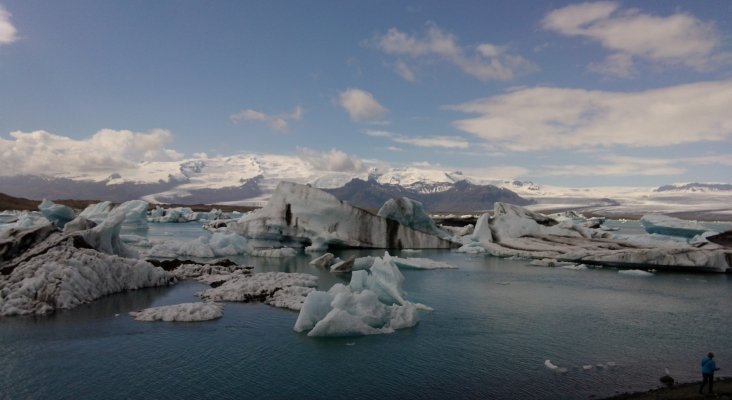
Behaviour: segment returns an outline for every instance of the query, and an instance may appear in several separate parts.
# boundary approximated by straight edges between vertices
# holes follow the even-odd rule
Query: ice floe
[[[227,279],[219,286],[196,293],[201,298],[212,301],[245,302],[257,301],[277,307],[300,310],[306,297],[317,285],[317,277],[309,274],[276,272],[265,272],[248,275],[240,274],[232,274],[221,278]]]
[[[646,214],[639,220],[648,233],[682,237],[687,238],[691,238],[709,231],[705,226],[695,221],[682,220],[677,218],[662,214]],[[715,232],[710,234],[717,234]]]
[[[221,318],[223,315],[223,307],[221,304],[212,302],[198,302],[194,303],[186,303],[164,306],[149,308],[134,312],[129,313],[135,320],[142,321],[154,321],[183,322],[206,321]]]
[[[655,275],[651,272],[636,269],[632,269],[630,270],[619,270],[618,273],[623,275],[634,276],[645,277]]]

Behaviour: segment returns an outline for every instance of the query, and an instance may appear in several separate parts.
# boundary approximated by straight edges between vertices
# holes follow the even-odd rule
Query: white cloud
[[[679,160],[673,159],[663,159],[645,158],[621,156],[605,156],[600,158],[599,162],[589,165],[577,165],[573,164],[557,165],[547,165],[542,167],[542,169],[535,172],[534,176],[666,176],[679,175],[684,173],[688,170],[683,167],[679,166]]]
[[[371,93],[360,89],[350,88],[339,94],[339,105],[345,109],[350,116],[351,120],[359,122],[366,121],[382,121],[388,110],[376,101]]]
[[[173,135],[167,130],[157,129],[144,133],[121,130],[104,129],[99,131],[90,138],[78,140],[44,131],[24,132],[18,131],[10,133],[11,140],[0,137],[0,174],[16,175],[21,174],[47,175],[54,174],[85,174],[89,172],[115,172],[119,169],[132,168],[143,161],[166,161],[182,159],[182,154],[164,147],[173,140]]]
[[[507,53],[506,48],[487,43],[480,44],[474,47],[463,47],[458,44],[457,39],[453,34],[444,31],[433,24],[428,24],[427,31],[422,38],[402,32],[395,28],[389,29],[385,34],[376,36],[368,43],[385,53],[398,57],[405,57],[418,61],[436,57],[456,66],[466,73],[477,78],[482,81],[495,80],[511,80],[518,74],[533,72],[539,70],[537,66],[520,56]],[[398,74],[407,80],[411,81],[415,78],[413,70],[401,58],[396,65],[396,70]]]
[[[404,144],[408,144],[413,146],[429,148],[433,147],[455,149],[464,149],[469,147],[470,143],[466,140],[460,137],[454,136],[438,136],[420,137],[408,136],[381,130],[367,130],[366,135],[373,137],[379,137],[386,138],[394,142]]]
[[[0,44],[9,44],[17,40],[17,31],[13,24],[12,24],[10,20],[11,14],[7,11],[0,5]]]
[[[541,21],[544,28],[568,36],[576,36],[588,38],[597,42],[614,53],[606,60],[604,67],[597,63],[590,65],[593,71],[624,77],[628,77],[629,66],[633,58],[673,65],[681,65],[698,70],[708,69],[717,57],[714,53],[721,43],[721,37],[712,23],[702,21],[691,15],[681,12],[665,17],[646,14],[636,9],[622,9],[618,2],[596,2],[569,5],[552,11]]]
[[[475,117],[453,122],[454,127],[477,136],[496,148],[519,151],[594,148],[618,145],[632,147],[653,147],[726,140],[732,138],[732,121],[729,117],[729,106],[732,102],[732,80],[688,84],[639,92],[613,92],[544,87],[520,89],[509,93],[445,108],[479,115]]]
[[[396,62],[394,67],[397,74],[406,80],[412,82],[416,81],[416,75],[412,69],[403,61],[400,60]]]
[[[366,170],[364,162],[354,156],[350,156],[342,151],[336,149],[332,149],[328,152],[323,153],[307,148],[298,148],[298,157],[312,166],[316,169],[321,171],[344,172],[362,172]]]
[[[231,115],[230,118],[233,123],[239,123],[243,121],[259,121],[267,123],[271,129],[282,132],[286,132],[289,128],[288,121],[300,121],[304,112],[301,106],[297,105],[293,111],[294,112],[275,115],[270,115],[251,109],[245,109]]]

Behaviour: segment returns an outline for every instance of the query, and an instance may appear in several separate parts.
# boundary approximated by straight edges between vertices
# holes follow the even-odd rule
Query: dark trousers
[[[698,393],[702,393],[704,387],[707,382],[709,383],[709,393],[712,393],[713,389],[713,383],[714,375],[712,372],[711,374],[703,373],[703,379]]]

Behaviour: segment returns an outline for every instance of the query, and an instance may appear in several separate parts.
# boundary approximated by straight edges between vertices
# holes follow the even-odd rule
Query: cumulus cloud
[[[486,43],[471,47],[460,46],[454,35],[441,29],[434,24],[428,24],[426,33],[420,37],[402,32],[395,28],[389,29],[385,34],[376,36],[367,43],[383,52],[398,57],[407,58],[416,62],[437,58],[457,66],[464,72],[482,81],[497,80],[511,80],[518,74],[533,72],[539,70],[537,66],[520,56],[508,52],[507,48]],[[396,72],[405,79],[411,81],[415,79],[413,69],[409,67],[403,59],[399,59],[396,64]]]
[[[121,130],[104,129],[99,131],[89,138],[79,140],[42,131],[25,132],[17,131],[10,133],[10,139],[0,138],[0,174],[9,175],[29,174],[36,175],[71,174],[85,174],[89,172],[115,172],[120,169],[133,168],[140,162],[149,161],[168,161],[181,159],[183,155],[164,146],[173,141],[173,135],[167,130],[157,129],[144,133]]]
[[[714,53],[721,43],[721,37],[712,23],[702,21],[691,15],[681,12],[666,17],[646,14],[637,9],[622,9],[618,2],[595,2],[569,5],[549,12],[541,22],[544,28],[566,36],[584,37],[597,42],[614,53],[603,63],[592,63],[589,68],[596,72],[627,78],[633,75],[633,60],[637,58],[653,62],[675,65],[681,65],[701,71],[711,66],[717,57]]]
[[[285,132],[289,130],[289,126],[288,121],[298,121],[302,119],[303,109],[297,104],[293,112],[276,115],[270,115],[251,109],[245,109],[231,115],[230,118],[233,123],[239,123],[245,121],[259,121],[267,123],[273,131]]]
[[[453,136],[438,136],[420,137],[408,136],[396,133],[380,130],[367,130],[366,133],[368,136],[386,138],[394,142],[404,144],[408,144],[413,146],[429,148],[433,147],[455,149],[464,149],[469,147],[470,143],[461,137]]]
[[[358,122],[369,121],[382,121],[388,110],[376,101],[371,93],[360,89],[350,88],[339,94],[338,104],[345,109],[351,119]]]
[[[11,22],[10,18],[11,14],[7,11],[0,4],[0,44],[9,44],[17,40],[17,30]]]
[[[342,151],[335,149],[331,149],[330,152],[320,152],[307,148],[298,148],[298,157],[312,166],[316,169],[321,171],[342,172],[362,172],[366,170],[364,162],[354,156],[350,156]]]
[[[652,147],[676,145],[698,142],[719,141],[732,139],[732,121],[729,117],[729,106],[732,102],[732,80],[725,80],[682,85],[638,92],[615,92],[543,87],[521,89],[500,95],[445,108],[478,115],[473,118],[458,120],[452,123],[457,128],[481,138],[496,148],[518,151],[595,148],[618,145],[632,147]]]

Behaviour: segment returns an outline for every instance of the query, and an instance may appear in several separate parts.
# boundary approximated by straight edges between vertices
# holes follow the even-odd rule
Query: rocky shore
[[[732,399],[732,377],[725,377],[721,378],[717,378],[714,383],[714,393],[709,394],[706,387],[703,394],[698,393],[700,382],[696,382],[677,384],[671,387],[667,387],[649,390],[645,392],[624,393],[605,399],[608,400],[659,400],[663,399],[674,400],[699,399]]]

